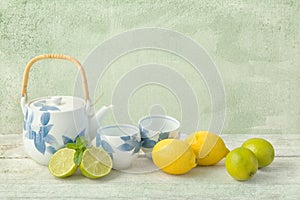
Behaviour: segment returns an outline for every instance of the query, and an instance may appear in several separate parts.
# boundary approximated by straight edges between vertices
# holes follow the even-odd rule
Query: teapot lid
[[[85,101],[82,99],[77,97],[71,96],[50,96],[48,97],[44,97],[36,99],[31,101],[28,105],[29,108],[35,111],[43,111],[54,112],[69,111],[73,111],[81,108],[85,106]]]

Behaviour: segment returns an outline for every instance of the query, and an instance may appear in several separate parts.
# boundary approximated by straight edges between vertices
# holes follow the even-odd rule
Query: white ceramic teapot
[[[96,135],[98,124],[104,114],[112,106],[104,106],[95,114],[90,101],[86,76],[82,65],[74,58],[69,56],[57,54],[46,54],[35,57],[28,63],[24,72],[23,82],[21,94],[21,106],[24,116],[23,139],[26,153],[36,161],[41,164],[47,165],[52,154],[60,148],[64,147],[65,144],[75,141],[77,137],[83,136],[90,142]],[[71,61],[77,66],[80,71],[85,99],[72,96],[52,96],[39,98],[28,102],[27,93],[27,87],[30,68],[36,62],[44,59],[62,59]]]

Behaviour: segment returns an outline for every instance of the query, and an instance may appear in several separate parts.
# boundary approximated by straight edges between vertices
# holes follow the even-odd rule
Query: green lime
[[[86,149],[83,154],[82,160],[80,165],[80,169],[83,175],[89,178],[94,179],[102,177],[110,173],[112,166],[112,160],[110,156],[106,151],[99,147],[93,147]]]
[[[75,152],[75,150],[74,149],[62,148],[53,154],[53,155],[50,159],[48,166],[50,173],[56,177],[60,177],[61,178],[70,176],[76,172],[77,168],[73,160]]]
[[[234,179],[239,180],[241,181],[250,179],[253,175],[254,176],[257,171],[258,167],[258,161],[256,157],[253,152],[246,148],[240,147],[235,149],[228,153],[226,157],[225,166],[227,171]]]
[[[253,139],[249,139],[243,143],[242,147],[250,149],[255,155],[257,157],[258,161],[258,168],[261,168],[267,166],[272,163],[273,159],[274,161],[274,156],[275,152],[273,147],[271,143],[264,139],[260,138],[251,138]]]

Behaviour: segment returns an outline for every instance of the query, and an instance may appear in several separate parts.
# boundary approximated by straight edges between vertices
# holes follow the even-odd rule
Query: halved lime
[[[50,160],[48,166],[50,173],[56,177],[60,177],[61,178],[70,176],[76,172],[77,168],[73,160],[75,152],[75,149],[63,148],[54,153]]]
[[[93,147],[86,149],[83,154],[82,160],[80,165],[80,169],[83,175],[89,178],[94,179],[102,177],[110,173],[112,166],[112,160],[109,154],[104,150],[100,147]]]

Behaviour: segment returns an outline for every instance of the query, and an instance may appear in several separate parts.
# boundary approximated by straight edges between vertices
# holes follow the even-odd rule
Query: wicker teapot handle
[[[24,72],[23,79],[21,94],[22,97],[26,97],[26,102],[27,100],[27,89],[29,73],[30,69],[34,63],[40,60],[49,59],[61,59],[70,61],[74,63],[78,68],[80,72],[82,78],[82,82],[85,99],[87,102],[90,98],[89,97],[88,84],[86,78],[85,72],[82,66],[79,61],[74,58],[73,57],[61,54],[43,54],[45,55],[40,55],[30,60],[26,67]]]

